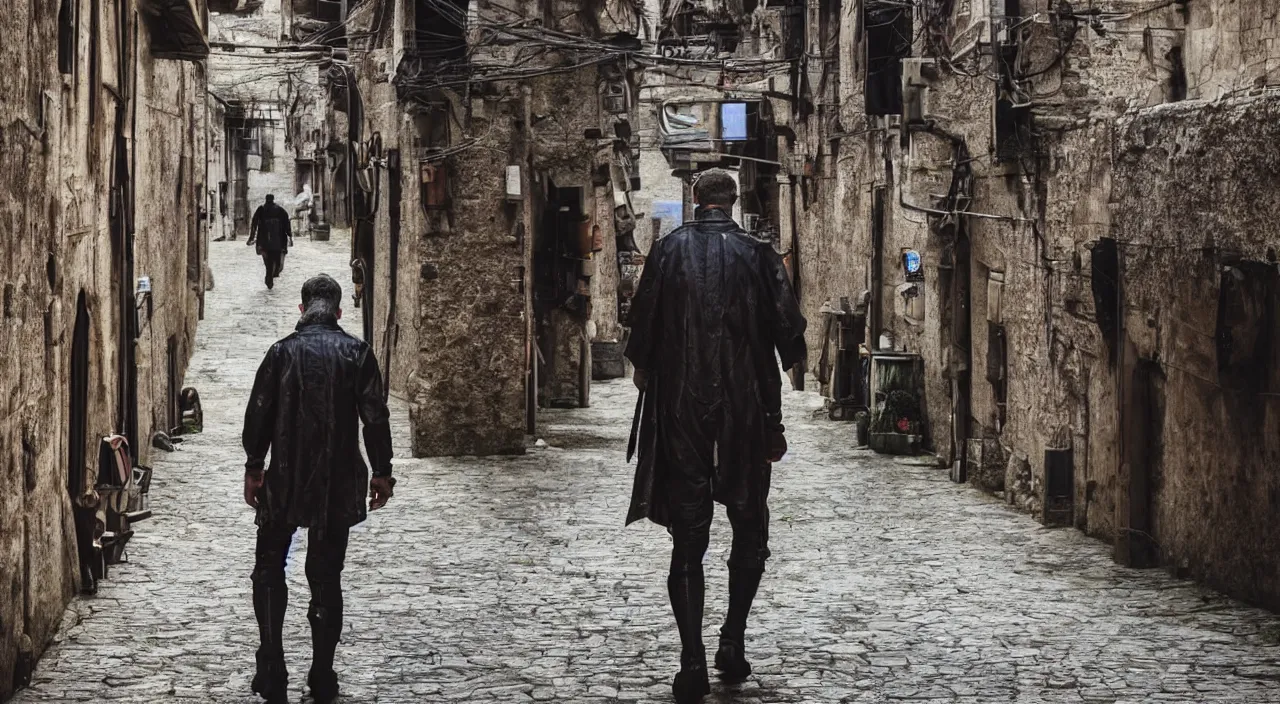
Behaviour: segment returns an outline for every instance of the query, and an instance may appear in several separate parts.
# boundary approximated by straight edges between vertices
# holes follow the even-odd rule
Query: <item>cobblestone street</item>
[[[774,470],[772,559],[748,630],[748,650],[758,674],[737,689],[714,684],[709,702],[1280,702],[1280,619],[1155,571],[1135,571],[1114,566],[1107,547],[1071,529],[1049,530],[968,487],[950,484],[944,472],[853,450],[852,426],[811,418],[822,401],[813,394],[790,393],[785,400],[792,454]],[[544,443],[522,457],[411,460],[406,404],[392,403],[399,484],[392,502],[353,531],[345,574],[347,626],[336,660],[346,702],[667,702],[679,646],[664,590],[669,540],[652,524],[623,527],[633,471],[623,458],[634,394],[628,381],[595,385],[591,410],[545,412],[540,421]],[[138,527],[125,565],[115,566],[96,597],[74,600],[57,641],[40,661],[32,686],[16,695],[17,702],[255,702],[248,690],[257,638],[249,590],[255,525],[241,497],[243,455],[238,437],[245,403],[259,360],[271,343],[293,329],[302,280],[323,270],[344,282],[344,303],[350,305],[347,240],[337,233],[331,242],[298,241],[273,292],[264,289],[261,263],[241,241],[210,244],[215,279],[186,385],[198,387],[204,404],[205,431],[155,461],[151,501],[156,516]],[[291,608],[285,623],[294,701],[301,701],[310,650],[300,533],[290,565]],[[728,527],[721,510],[712,534],[706,628],[710,648],[725,606]],[[343,327],[359,333],[358,312],[348,310]]]

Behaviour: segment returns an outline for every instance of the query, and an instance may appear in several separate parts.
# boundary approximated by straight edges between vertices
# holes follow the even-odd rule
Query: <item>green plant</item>
[[[877,412],[873,425],[873,430],[878,433],[909,432],[920,424],[922,417],[919,401],[914,394],[901,390],[895,390],[889,392],[881,409]],[[906,429],[901,428],[905,420]]]

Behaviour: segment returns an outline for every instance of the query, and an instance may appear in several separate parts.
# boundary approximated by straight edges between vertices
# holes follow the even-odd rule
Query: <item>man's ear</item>
[[[340,320],[342,316],[342,310],[343,309],[339,308],[336,313],[336,319]]]
[[[304,305],[300,304],[299,303],[298,308],[300,313],[305,313]]]

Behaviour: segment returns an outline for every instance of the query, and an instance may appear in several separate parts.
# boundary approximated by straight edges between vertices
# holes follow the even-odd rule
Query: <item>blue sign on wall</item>
[[[721,103],[721,124],[722,130],[721,139],[728,141],[743,141],[748,138],[747,129],[747,105],[743,103]]]
[[[906,280],[910,282],[924,281],[924,274],[922,268],[922,260],[920,254],[914,250],[908,250],[903,253],[903,264],[906,276]]]

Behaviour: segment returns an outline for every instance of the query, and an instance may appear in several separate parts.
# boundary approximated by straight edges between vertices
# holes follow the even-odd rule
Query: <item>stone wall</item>
[[[195,211],[205,182],[204,77],[195,63],[152,59],[149,28],[139,20],[134,2],[73,0],[60,17],[60,2],[8,3],[0,11],[0,28],[12,41],[0,42],[0,55],[10,69],[0,74],[0,159],[4,182],[0,189],[0,326],[0,479],[0,699],[22,682],[56,628],[79,580],[70,484],[83,484],[87,468],[96,466],[99,440],[108,433],[131,433],[129,418],[137,414],[135,451],[144,465],[150,453],[150,433],[168,427],[170,387],[167,340],[175,339],[174,364],[179,384],[189,355],[205,279],[205,230]],[[83,310],[87,332],[83,464],[70,468],[71,360],[77,312]],[[133,374],[122,374],[123,301],[134,299],[135,275],[153,278],[152,315],[143,307],[136,362],[136,406],[125,393]],[[122,200],[113,207],[111,186],[118,176]],[[60,21],[68,41],[59,48]],[[117,151],[117,137],[133,148]]]
[[[925,400],[931,447],[943,465],[958,461],[968,446],[981,450],[978,483],[1050,523],[1067,523],[1117,544],[1118,558],[1134,564],[1132,544],[1149,544],[1158,562],[1242,597],[1275,605],[1280,589],[1272,578],[1277,551],[1260,524],[1273,512],[1262,468],[1275,458],[1269,396],[1228,391],[1221,375],[1219,300],[1234,295],[1238,345],[1253,345],[1272,319],[1263,317],[1274,268],[1267,251],[1280,245],[1262,188],[1276,168],[1272,163],[1273,97],[1245,97],[1273,83],[1280,50],[1277,10],[1228,2],[1192,2],[1186,15],[1177,8],[1115,1],[1092,27],[1087,17],[1057,14],[1059,3],[1024,2],[1015,33],[1021,47],[1012,65],[1030,106],[1030,129],[1012,142],[1015,154],[1003,159],[994,116],[1000,65],[975,39],[989,35],[989,19],[978,3],[954,2],[948,21],[925,28],[914,13],[912,60],[904,64],[906,108],[916,87],[919,111],[889,118],[865,114],[866,69],[863,9],[855,2],[841,7],[835,64],[815,69],[837,97],[815,95],[812,110],[792,109],[795,133],[791,196],[797,215],[802,304],[814,324],[823,303],[870,288],[883,324],[867,333],[873,343],[887,331],[895,349],[918,353],[925,359]],[[923,305],[911,310],[900,294],[905,281],[899,254],[910,247],[924,260]],[[1070,497],[1048,501],[1047,456],[1069,452]],[[881,286],[872,286],[876,190],[883,189]],[[951,290],[960,240],[969,246],[969,291],[959,300]],[[969,374],[968,406],[957,403],[955,382]],[[816,363],[821,326],[810,324],[811,369]],[[957,339],[956,316],[967,318],[970,342]],[[1004,331],[1005,363],[1001,363],[992,330]],[[1232,266],[1239,284],[1222,285],[1222,266]],[[1219,449],[1223,432],[1234,434],[1226,459]],[[823,27],[811,16],[807,38],[819,36]],[[975,442],[953,443],[953,430]],[[1006,462],[1003,478],[992,464]]]
[[[217,96],[234,104],[231,114],[262,121],[262,141],[270,143],[271,159],[252,160],[240,167],[246,157],[232,158],[228,180],[247,180],[248,218],[271,195],[293,215],[295,198],[302,190],[302,182],[314,179],[299,172],[299,160],[325,162],[325,149],[329,144],[332,109],[322,79],[326,50],[298,50],[291,38],[295,20],[302,18],[294,13],[290,4],[269,0],[250,11],[211,13],[210,41],[238,47],[232,52],[225,46],[217,47],[209,60],[210,86]],[[318,216],[327,220],[335,195],[328,168],[318,183],[311,183]],[[295,235],[305,232],[307,222],[294,217]],[[239,233],[247,234],[249,223],[243,220],[237,223]],[[263,47],[286,47],[287,51],[264,51]],[[233,133],[230,148],[238,147]]]
[[[382,151],[364,165],[374,205],[364,225],[358,225],[353,257],[365,260],[371,297],[371,334],[394,391],[410,398],[416,455],[490,454],[523,452],[527,427],[528,365],[540,355],[547,361],[539,386],[544,399],[580,399],[590,389],[580,388],[584,341],[616,342],[623,336],[617,310],[618,278],[614,222],[618,189],[614,179],[599,180],[609,172],[612,125],[606,123],[597,100],[599,73],[594,64],[575,70],[558,69],[575,57],[548,55],[539,59],[551,70],[527,80],[480,81],[466,94],[422,80],[423,60],[405,39],[415,20],[412,3],[384,1],[354,7],[347,27],[352,35],[369,36],[370,47],[354,57],[361,132],[352,139],[376,152],[371,135],[380,135]],[[544,229],[543,218],[559,193],[552,189],[577,189],[585,229],[601,244],[580,267],[593,275],[582,279],[591,307],[573,314],[546,313],[537,325],[534,311],[535,248]],[[491,68],[511,62],[503,46],[477,45],[471,60]],[[519,194],[508,196],[507,166],[519,167]],[[399,174],[398,199],[389,183],[397,174],[391,160],[394,152]],[[580,30],[566,14],[562,31]],[[488,14],[511,14],[514,9],[495,7]],[[567,96],[592,96],[568,103]]]
[[[1125,353],[1120,358],[1121,383],[1137,384],[1128,374],[1137,364],[1153,365],[1151,432],[1133,456],[1144,458],[1151,485],[1152,533],[1162,564],[1229,593],[1274,609],[1280,608],[1280,543],[1271,527],[1280,504],[1280,480],[1274,471],[1280,452],[1280,268],[1276,259],[1280,244],[1280,205],[1274,196],[1275,177],[1280,173],[1280,152],[1271,147],[1280,135],[1280,95],[1270,94],[1222,102],[1169,105],[1128,116],[1118,125],[1114,151],[1112,235],[1121,245]],[[1135,446],[1138,437],[1125,437],[1123,442]],[[1121,411],[1136,418],[1139,408]]]

